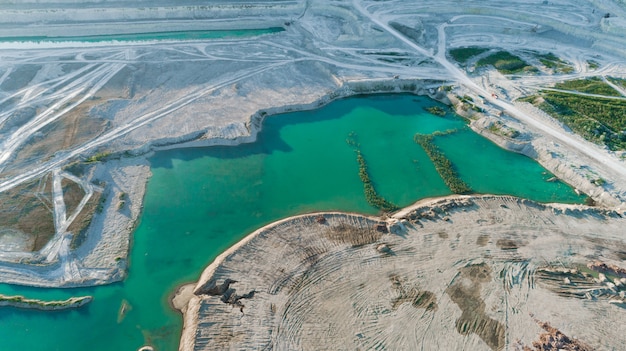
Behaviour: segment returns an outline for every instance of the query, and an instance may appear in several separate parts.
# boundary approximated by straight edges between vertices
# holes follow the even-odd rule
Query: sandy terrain
[[[622,319],[624,311],[624,287],[618,274],[594,279],[586,265],[597,260],[622,267],[626,248],[619,231],[625,224],[624,213],[570,205],[543,205],[517,198],[488,196],[478,197],[464,196],[422,201],[400,212],[386,221],[349,214],[328,213],[299,216],[272,224],[253,233],[207,268],[196,286],[185,313],[185,327],[180,350],[249,349],[384,349],[509,350],[532,345],[544,330],[541,323],[546,322],[566,335],[597,349],[616,350],[626,341]]]

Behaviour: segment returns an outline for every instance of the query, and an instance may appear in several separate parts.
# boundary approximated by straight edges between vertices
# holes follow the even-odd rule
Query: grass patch
[[[610,77],[606,77],[607,79],[608,80],[614,84],[624,89],[626,89],[626,79]]]
[[[621,96],[621,94],[605,82],[599,77],[588,77],[590,78],[583,79],[571,80],[555,84],[555,88],[565,90],[569,90],[584,93],[601,95],[608,96]]]
[[[536,72],[536,68],[530,65],[517,56],[513,55],[508,52],[504,51],[500,51],[481,59],[477,63],[477,67],[480,67],[490,65],[494,66],[500,73],[505,74],[527,73]]]
[[[453,193],[462,194],[470,193],[472,190],[459,176],[452,163],[439,149],[433,142],[434,136],[430,135],[416,134],[414,138],[415,142],[419,144],[425,151],[435,166],[436,169],[445,183]]]
[[[583,96],[567,93],[548,91],[542,91],[539,96],[532,96],[522,100],[533,103],[541,109],[564,123],[575,132],[590,141],[605,145],[612,150],[626,150],[626,101],[622,100]]]
[[[104,160],[109,156],[112,154],[109,152],[101,152],[89,157],[85,162],[86,163],[92,163],[99,162]]]
[[[434,106],[430,107],[427,107],[423,109],[436,116],[442,117],[446,115],[446,111],[442,108],[438,106]]]
[[[587,63],[589,69],[594,70],[600,67],[600,64],[597,62],[593,60],[588,60]]]
[[[552,53],[546,54],[540,54],[536,56],[542,64],[546,67],[552,69],[557,73],[571,73],[575,70],[569,63],[563,60]]]
[[[359,176],[364,186],[364,192],[367,202],[372,206],[386,212],[390,212],[398,210],[400,207],[388,201],[378,194],[370,177],[367,168],[367,164],[360,150],[360,146],[356,140],[357,136],[355,132],[351,132],[346,141],[349,145],[353,146],[357,157],[357,161],[359,165]]]
[[[449,50],[450,56],[456,61],[462,64],[472,57],[476,56],[485,52],[489,50],[488,48],[474,47],[468,47],[464,48],[457,48]]]

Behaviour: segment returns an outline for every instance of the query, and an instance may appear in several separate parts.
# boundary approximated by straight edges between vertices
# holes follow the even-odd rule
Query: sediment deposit
[[[625,224],[624,213],[575,205],[544,205],[517,198],[497,196],[457,196],[423,201],[400,212],[386,220],[350,214],[328,213],[293,217],[262,228],[222,255],[205,271],[192,292],[186,287],[185,327],[180,350],[247,349],[420,349],[510,350],[520,345],[531,345],[545,333],[544,323],[594,348],[611,349],[626,342],[622,326],[624,291],[618,277],[596,276],[585,266],[591,262],[594,267],[612,267],[609,271],[617,271],[626,253],[626,243],[619,233]]]

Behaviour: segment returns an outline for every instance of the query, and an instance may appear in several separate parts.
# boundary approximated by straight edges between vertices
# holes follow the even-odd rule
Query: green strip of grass
[[[357,157],[357,161],[359,165],[359,176],[364,186],[364,192],[367,202],[372,206],[386,212],[392,212],[398,210],[400,207],[388,201],[383,197],[378,194],[371,179],[367,169],[367,164],[360,150],[360,146],[356,140],[356,133],[351,132],[346,141],[349,145],[353,146]]]
[[[517,56],[513,55],[508,52],[504,51],[500,51],[481,59],[477,63],[477,67],[480,67],[490,65],[494,66],[497,70],[503,74],[507,74],[526,73],[535,72],[536,68],[530,65],[521,59]]]
[[[582,96],[573,94],[550,91],[543,91],[539,94],[543,98],[543,102],[536,95],[519,100],[533,103],[538,107],[564,123],[575,132],[590,141],[605,145],[612,150],[626,150],[626,100],[621,100]]]
[[[571,80],[555,84],[555,88],[565,90],[570,90],[585,93],[601,95],[608,96],[621,96],[621,94],[605,82],[599,77],[588,77],[590,78],[583,79]]]
[[[610,77],[607,77],[608,80],[614,84],[624,89],[626,89],[626,79]]]
[[[433,142],[434,135],[415,134],[414,141],[419,144],[425,151],[435,166],[436,170],[440,175],[444,182],[450,189],[453,193],[460,194],[470,193],[472,190],[459,176],[452,163],[439,149]]]
[[[552,53],[546,54],[540,54],[536,56],[542,64],[548,68],[552,69],[558,73],[570,73],[574,71],[574,68],[570,64],[558,57]]]
[[[457,48],[449,50],[450,56],[456,61],[463,64],[470,58],[476,56],[485,52],[489,50],[488,48],[474,47],[468,47],[464,48]]]

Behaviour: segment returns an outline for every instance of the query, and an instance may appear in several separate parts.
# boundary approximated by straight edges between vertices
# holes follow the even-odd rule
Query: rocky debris
[[[601,273],[603,277],[605,273],[615,275],[621,278],[626,278],[626,269],[611,264],[607,264],[600,261],[597,261],[587,264],[587,267],[592,270]]]
[[[409,222],[405,220],[401,221],[393,220],[395,221],[391,221],[388,227],[389,231],[394,234],[399,235],[401,235],[407,231],[406,224]]]
[[[387,244],[383,243],[380,244],[376,246],[376,250],[381,253],[388,254],[389,254],[392,252],[390,248]]]
[[[566,297],[593,300],[601,299],[610,303],[626,308],[624,297],[626,288],[624,284],[626,278],[613,278],[612,280],[603,273],[599,273],[597,279],[588,273],[582,272],[574,268],[560,267],[542,267],[537,269],[536,274],[537,279],[549,289],[561,296]],[[589,269],[592,266],[598,267],[607,266],[603,263],[596,262],[588,264]],[[610,269],[606,271],[612,272]]]
[[[389,230],[386,224],[380,223],[376,225],[375,228],[376,231],[382,233],[388,233],[389,231]]]
[[[243,313],[243,309],[245,306],[241,303],[240,299],[249,299],[253,298],[256,292],[255,290],[252,290],[246,294],[240,295],[236,294],[236,289],[231,288],[231,285],[238,282],[235,280],[229,279],[225,279],[222,284],[218,284],[214,281],[210,281],[206,284],[199,288],[194,291],[194,295],[199,295],[220,296],[220,299],[223,303],[239,307],[241,312]]]
[[[315,219],[317,223],[321,224],[325,224],[326,222],[326,220],[324,216],[322,215],[318,215]]]
[[[214,280],[210,280],[200,287],[195,290],[194,293],[196,295],[207,295],[216,296],[223,295],[230,287],[230,285],[238,281],[230,279],[225,279],[222,284],[217,284]]]
[[[537,324],[546,332],[539,334],[539,340],[533,342],[532,347],[521,345],[523,351],[590,351],[594,350],[592,347],[577,339],[568,337],[556,328],[552,327],[549,323],[537,321]]]
[[[471,199],[463,198],[448,198],[435,203],[432,203],[426,206],[414,209],[407,217],[410,220],[414,222],[421,219],[430,220],[436,220],[441,218],[447,221],[450,219],[449,212],[455,209],[465,208],[474,205],[474,203]]]

